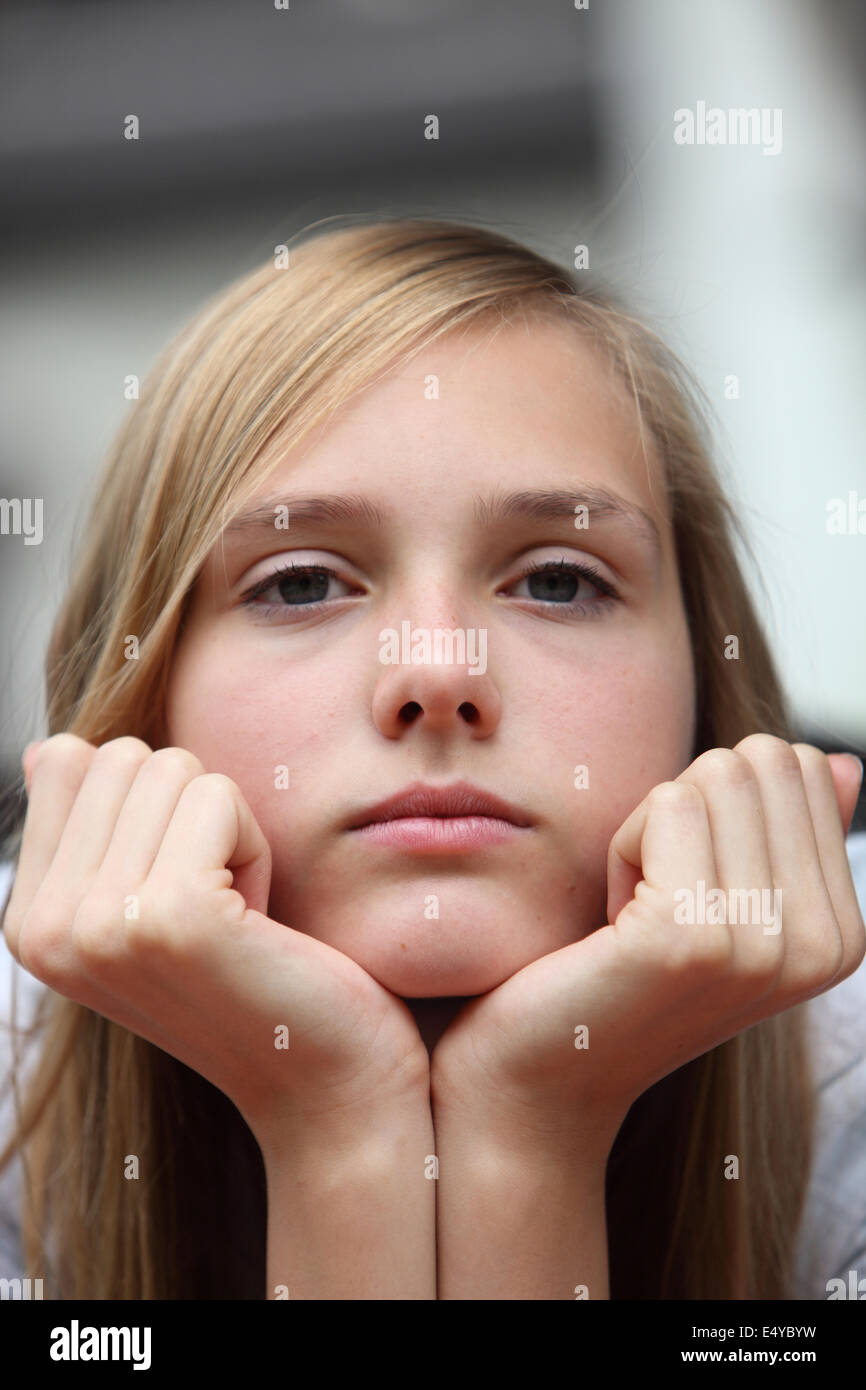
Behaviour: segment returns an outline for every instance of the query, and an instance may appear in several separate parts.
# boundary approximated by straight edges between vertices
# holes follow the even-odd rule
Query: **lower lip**
[[[401,818],[383,822],[375,822],[356,829],[353,833],[378,844],[404,849],[436,851],[450,851],[467,850],[509,842],[520,834],[525,833],[525,829],[503,820],[484,816],[417,818]]]

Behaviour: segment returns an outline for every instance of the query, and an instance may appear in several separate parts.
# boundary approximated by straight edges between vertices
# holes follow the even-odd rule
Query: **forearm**
[[[436,1298],[435,1183],[425,1176],[425,1160],[433,1151],[433,1128],[428,1094],[418,1094],[384,1113],[372,1108],[354,1124],[329,1125],[263,1154],[267,1177],[268,1213],[267,1254],[267,1297],[312,1300],[415,1300]]]
[[[434,1111],[439,1172],[437,1214],[438,1298],[453,1300],[508,1300],[609,1299],[609,1283],[603,1159],[553,1144],[509,1143],[506,1126],[495,1135],[477,1130],[466,1117]]]

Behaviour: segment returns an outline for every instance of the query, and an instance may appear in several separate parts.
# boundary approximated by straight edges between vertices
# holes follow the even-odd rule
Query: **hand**
[[[851,974],[866,954],[866,928],[857,901],[844,846],[862,775],[853,759],[759,733],[743,739],[734,750],[715,748],[698,757],[676,780],[654,787],[613,836],[608,853],[608,923],[584,939],[538,959],[462,1010],[434,1049],[431,1066],[434,1113],[439,1105],[461,1108],[478,1124],[507,1114],[507,1130],[596,1149],[605,1160],[631,1103],[656,1081],[752,1025],[828,989]],[[763,921],[732,922],[730,890],[765,889],[764,903],[781,907],[781,931]],[[697,901],[702,879],[706,898],[715,887],[724,890],[725,912],[722,922],[685,920],[691,893]]]
[[[177,747],[153,751],[136,737],[117,738],[97,748],[74,735],[63,732],[29,749],[24,760],[29,799],[18,866],[2,929],[10,951],[25,969],[52,988],[142,1036],[203,1075],[232,1099],[262,1145],[279,1143],[289,1121],[326,1123],[330,1114],[363,1114],[366,1104],[428,1083],[428,1056],[408,1007],[341,952],[267,916],[271,871],[270,847],[236,784],[219,773],[207,773],[194,754]]]

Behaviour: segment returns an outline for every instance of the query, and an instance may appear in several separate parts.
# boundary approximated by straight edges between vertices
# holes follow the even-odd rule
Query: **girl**
[[[14,959],[49,988],[44,1043],[11,1146],[26,1159],[21,1225],[30,1273],[58,1298],[765,1298],[789,1296],[810,1164],[814,1092],[802,1004],[853,974],[866,942],[843,843],[860,784],[858,761],[791,742],[778,681],[733,552],[733,513],[712,473],[699,392],[671,353],[612,299],[502,235],[449,223],[412,219],[326,230],[245,277],[206,307],[156,364],[109,457],[47,657],[49,737],[24,757],[29,802],[3,934]]]

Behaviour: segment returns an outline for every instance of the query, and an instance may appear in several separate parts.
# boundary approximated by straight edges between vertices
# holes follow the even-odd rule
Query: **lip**
[[[417,781],[400,792],[354,814],[346,824],[346,829],[358,829],[400,821],[416,823],[439,820],[461,822],[464,830],[469,830],[469,823],[483,821],[494,822],[504,830],[529,827],[533,822],[527,815],[501,798],[466,781],[460,781],[444,786],[434,786]],[[432,832],[448,832],[449,826],[432,826]],[[476,824],[475,831],[485,830],[485,826]],[[489,833],[496,828],[491,824],[486,827]],[[459,830],[459,825],[450,826],[452,831]]]
[[[527,827],[518,827],[511,822],[490,817],[458,817],[399,818],[389,821],[380,821],[365,825],[352,831],[359,840],[402,851],[410,851],[424,854],[465,853],[508,843],[513,844],[519,837],[532,833]]]

